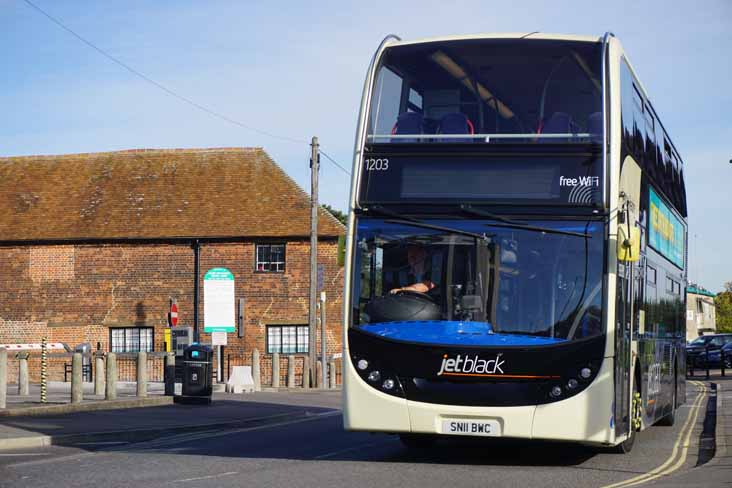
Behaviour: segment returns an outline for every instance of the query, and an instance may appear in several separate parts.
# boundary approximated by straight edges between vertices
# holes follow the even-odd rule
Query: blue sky
[[[184,96],[250,126],[304,141],[317,134],[325,151],[350,170],[356,119],[365,71],[374,50],[385,34],[394,32],[406,39],[442,34],[539,31],[598,35],[609,29],[621,39],[662,120],[685,161],[690,215],[690,279],[718,292],[732,277],[731,255],[732,167],[732,60],[732,2],[728,0],[579,2],[558,0],[522,2],[476,1],[265,2],[247,1],[94,1],[32,0],[42,8],[109,53]],[[263,146],[302,187],[308,188],[309,146],[270,138],[228,123],[186,105],[109,61],[29,7],[23,0],[0,0],[0,57],[4,67],[0,80],[0,155],[48,154],[156,147]],[[344,210],[350,181],[342,172],[324,160],[321,181],[322,201]]]

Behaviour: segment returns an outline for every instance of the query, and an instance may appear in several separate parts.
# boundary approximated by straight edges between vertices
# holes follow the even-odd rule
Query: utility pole
[[[311,145],[311,157],[310,161],[311,175],[311,210],[310,281],[309,312],[309,362],[310,370],[307,377],[308,380],[312,380],[312,384],[315,385],[315,371],[317,360],[316,342],[317,326],[317,244],[318,204],[318,183],[319,161],[319,146],[317,137],[313,137]]]

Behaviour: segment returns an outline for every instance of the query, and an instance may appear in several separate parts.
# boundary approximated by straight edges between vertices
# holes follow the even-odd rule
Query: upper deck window
[[[489,39],[481,40],[436,42],[392,47],[384,52],[372,91],[369,125],[369,142],[381,143],[466,142],[480,143],[521,140],[525,142],[570,141],[598,141],[602,133],[601,43],[566,41]]]

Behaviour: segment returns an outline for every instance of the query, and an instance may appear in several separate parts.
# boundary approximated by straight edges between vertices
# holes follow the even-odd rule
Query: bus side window
[[[644,304],[645,310],[645,330],[650,333],[655,331],[657,320],[657,315],[656,311],[657,307],[657,275],[657,271],[655,267],[648,265],[646,269],[646,277],[645,300]]]
[[[631,91],[633,115],[633,149],[635,156],[635,158],[642,166],[645,152],[645,121],[643,113],[643,98],[635,83],[633,82],[630,87]]]
[[[374,101],[371,112],[370,122],[373,134],[384,135],[390,134],[400,112],[404,112],[407,110],[400,110],[403,87],[403,79],[393,71],[386,67],[380,70],[375,89],[374,97]]]

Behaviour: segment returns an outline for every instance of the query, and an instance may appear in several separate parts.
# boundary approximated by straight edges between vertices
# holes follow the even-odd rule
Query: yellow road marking
[[[660,466],[648,472],[630,479],[604,486],[603,488],[624,488],[641,484],[664,475],[669,474],[677,469],[682,465],[686,458],[688,450],[688,443],[699,413],[699,406],[702,402],[706,394],[706,387],[703,383],[693,381],[691,382],[701,388],[691,407],[695,412],[690,414],[680,432],[677,440],[674,445],[672,452],[668,459]],[[682,438],[684,441],[684,445],[681,456],[675,464],[671,465],[676,458]]]
[[[696,407],[694,414],[694,420],[684,439],[681,455],[676,463],[665,471],[654,474],[644,480],[625,485],[626,486],[632,486],[650,481],[660,477],[669,475],[680,468],[684,463],[688,455],[689,443],[690,438],[699,415],[700,409]],[[706,388],[702,383],[703,392],[706,392]]]

